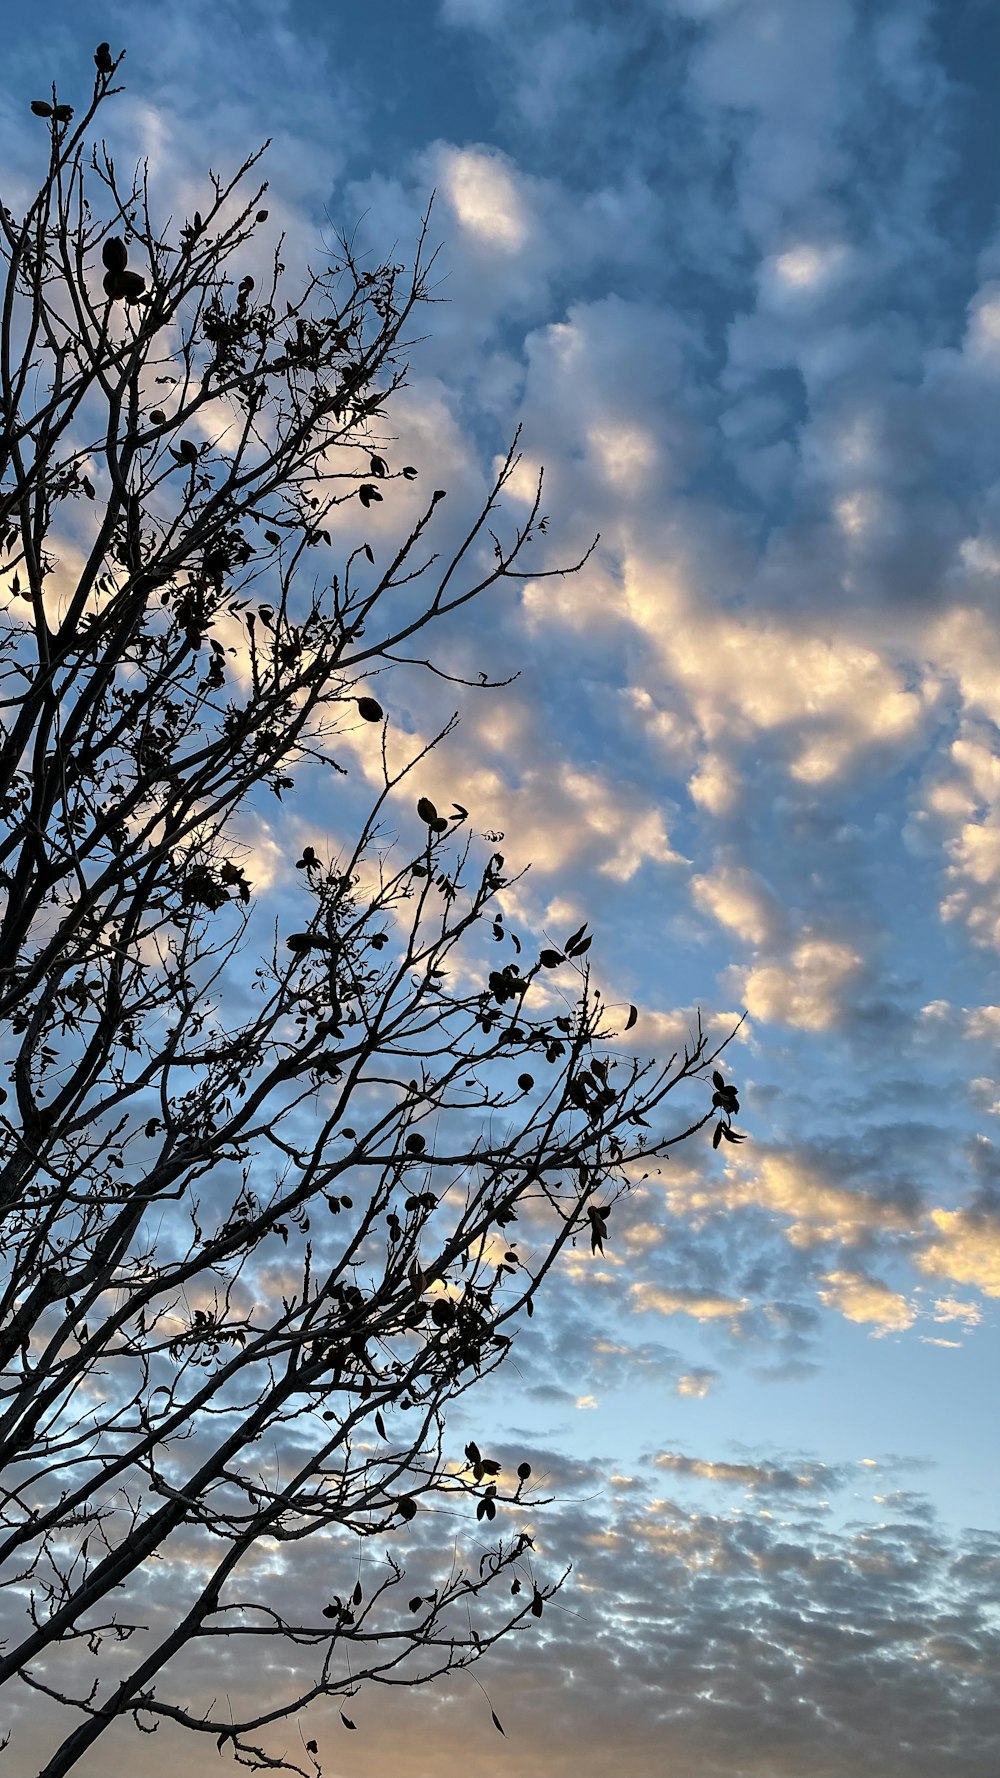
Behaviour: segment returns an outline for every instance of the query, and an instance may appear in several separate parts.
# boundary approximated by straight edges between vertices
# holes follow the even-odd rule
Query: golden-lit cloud
[[[823,1305],[838,1310],[847,1320],[861,1324],[872,1324],[876,1336],[907,1330],[916,1318],[916,1309],[906,1298],[879,1281],[859,1271],[840,1269],[825,1274],[819,1293]]]
[[[805,1159],[792,1150],[773,1149],[762,1154],[742,1150],[728,1166],[724,1178],[705,1182],[696,1176],[689,1184],[667,1181],[669,1200],[676,1214],[702,1213],[757,1205],[784,1220],[786,1237],[793,1246],[805,1249],[828,1241],[853,1246],[877,1231],[904,1233],[911,1225],[912,1215],[899,1204],[880,1200],[867,1191],[846,1186],[825,1174],[813,1158]]]
[[[938,1235],[917,1256],[918,1267],[927,1275],[952,1279],[958,1283],[971,1285],[987,1296],[1000,1298],[1000,1219],[997,1215],[970,1209],[953,1210],[937,1208],[931,1211],[930,1220]]]
[[[748,1298],[735,1299],[711,1293],[684,1289],[670,1290],[646,1281],[637,1281],[628,1288],[630,1305],[636,1313],[682,1314],[698,1321],[727,1320],[734,1324],[750,1305]]]
[[[692,878],[691,889],[694,902],[731,930],[741,939],[756,947],[764,946],[781,931],[782,911],[776,897],[754,873],[745,867],[727,865],[718,867],[710,873]]]

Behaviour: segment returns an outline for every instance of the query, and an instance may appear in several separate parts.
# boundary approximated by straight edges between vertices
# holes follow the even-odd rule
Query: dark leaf
[[[370,564],[374,565],[375,558],[371,546],[366,542],[364,546],[364,552]]]
[[[567,947],[567,955],[572,958],[579,957],[587,952],[591,946],[592,942],[592,936],[587,936],[579,941],[579,942]]]
[[[352,1597],[352,1600],[355,1606],[362,1604],[363,1594],[362,1584],[360,1578],[356,1584]]]
[[[549,948],[541,950],[539,960],[542,966],[548,969],[552,969],[558,967],[565,959],[562,953],[556,950]]]
[[[372,484],[362,484],[358,490],[359,499],[365,508],[369,507],[373,502],[381,502],[383,497],[378,489]]]
[[[505,1731],[495,1710],[491,1709],[491,1713],[492,1721],[495,1727],[501,1734],[505,1736]]]
[[[73,113],[73,107],[68,104],[62,103],[56,105],[53,110],[53,115],[56,120],[61,123],[67,123],[72,119]]]
[[[631,1030],[636,1023],[638,1015],[637,1008],[634,1004],[630,1004],[628,1018],[625,1027],[626,1031]]]
[[[359,712],[363,719],[369,722],[381,722],[384,713],[380,704],[373,698],[367,695],[359,698],[357,702]]]
[[[438,818],[438,812],[435,805],[427,797],[420,797],[415,808],[419,818],[429,826],[437,822]]]
[[[418,473],[416,468],[408,465],[403,468],[402,473],[403,477],[408,480],[415,479]]]
[[[375,476],[380,478],[385,477],[388,473],[388,466],[386,460],[376,453],[372,453],[370,457],[370,473]]]
[[[720,1122],[716,1127],[714,1132],[712,1142],[713,1149],[718,1149],[723,1135],[724,1125]]]
[[[117,274],[117,287],[116,294],[123,298],[127,303],[134,303],[144,292],[146,285],[146,281],[143,275],[137,272],[126,269]]]
[[[340,1714],[342,1722],[346,1728],[352,1731],[356,1729],[356,1723],[347,1717],[345,1713],[341,1710]]]
[[[533,1596],[530,1608],[531,1614],[536,1618],[542,1617],[544,1603],[543,1598],[536,1586],[533,1593]]]
[[[44,118],[51,118],[53,115],[53,109],[51,105],[44,101],[35,100],[31,102],[30,108],[32,113],[37,116]]]
[[[522,1481],[527,1480],[531,1474],[531,1466],[527,1461],[523,1461],[518,1467],[517,1472],[518,1478]]]

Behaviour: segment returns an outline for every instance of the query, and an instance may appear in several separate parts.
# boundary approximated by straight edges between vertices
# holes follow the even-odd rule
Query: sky
[[[511,912],[537,932],[591,921],[597,980],[640,1009],[636,1040],[669,1054],[700,1008],[714,1032],[749,1014],[729,1052],[749,1141],[723,1157],[687,1146],[630,1194],[604,1258],[572,1257],[506,1369],[463,1408],[457,1430],[528,1450],[556,1499],[537,1519],[540,1561],[575,1570],[535,1637],[508,1644],[481,1674],[508,1734],[500,1741],[478,1688],[370,1700],[348,1747],[333,1741],[326,1770],[360,1778],[499,1778],[861,1778],[988,1778],[1000,1760],[1000,1442],[997,1413],[1000,1180],[1000,12],[987,0],[539,0],[217,0],[214,6],[49,0],[6,21],[0,152],[16,185],[40,151],[25,101],[57,79],[61,97],[83,97],[98,40],[129,50],[114,127],[121,155],[149,154],[156,191],[180,214],[209,166],[230,168],[268,135],[269,207],[301,257],[343,227],[374,252],[407,251],[432,190],[438,282],[393,420],[406,451],[468,512],[518,425],[523,429],[514,509],[545,465],[546,566],[597,548],[577,577],[529,582],[466,614],[446,639],[456,669],[518,678],[494,692],[385,681],[385,703],[413,735],[461,710],[458,734],[433,757],[431,791],[456,796],[528,872]],[[292,806],[249,829],[261,895],[290,898],[306,815]],[[141,1751],[149,1777],[202,1778],[220,1756],[163,1739]],[[83,1772],[134,1773],[134,1745],[121,1742]],[[349,823],[351,786],[325,828]]]

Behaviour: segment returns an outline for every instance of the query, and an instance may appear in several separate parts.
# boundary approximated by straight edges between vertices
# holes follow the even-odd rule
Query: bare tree
[[[465,809],[416,800],[418,844],[387,844],[388,811],[425,752],[393,771],[371,681],[449,614],[514,578],[539,526],[541,490],[506,544],[496,515],[515,451],[458,548],[441,559],[425,543],[443,494],[435,490],[384,568],[361,541],[337,574],[323,571],[342,506],[387,501],[417,470],[392,466],[380,419],[402,379],[407,326],[429,289],[423,238],[412,269],[359,263],[348,244],[288,300],[280,241],[261,289],[240,266],[266,216],[253,155],[167,243],[152,218],[145,174],[124,186],[90,128],[121,63],[101,44],[92,98],[78,126],[55,94],[30,106],[49,134],[48,171],[22,216],[3,206],[0,693],[0,1010],[3,1020],[0,1327],[0,1569],[8,1620],[0,1674],[59,1704],[43,1778],[67,1774],[117,1720],[151,1732],[164,1720],[211,1737],[250,1768],[319,1772],[315,1739],[280,1748],[268,1730],[323,1696],[348,1700],[369,1681],[411,1686],[472,1663],[501,1636],[531,1625],[561,1577],[536,1575],[517,1511],[532,1501],[530,1479],[473,1442],[448,1460],[445,1408],[499,1364],[560,1252],[582,1232],[601,1250],[614,1202],[635,1169],[712,1122],[730,1140],[737,1099],[716,1068],[711,1105],[665,1127],[664,1100],[715,1062],[701,1035],[663,1067],[639,1063],[620,1042],[635,1012],[607,1012],[588,972],[586,928],[539,952],[505,928],[503,856],[476,857]],[[383,783],[353,842],[336,858],[302,850],[300,930],[265,929],[233,820],[308,774],[338,778],[335,738],[382,732]],[[200,1671],[277,1639],[297,1682],[261,1695],[239,1716],[186,1702],[177,1663],[195,1649]],[[470,1553],[414,1592],[402,1559],[419,1548],[418,1508],[451,1504],[466,1522]],[[304,1614],[255,1559],[312,1537],[327,1579]]]

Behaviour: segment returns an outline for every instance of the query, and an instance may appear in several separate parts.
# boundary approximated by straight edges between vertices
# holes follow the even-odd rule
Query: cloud
[[[953,1536],[922,1497],[900,1488],[866,1501],[850,1472],[802,1460],[686,1457],[664,1452],[664,1462],[621,1472],[552,1459],[551,1472],[565,1505],[533,1514],[536,1573],[558,1572],[572,1554],[574,1573],[531,1632],[497,1648],[486,1684],[526,1778],[566,1778],[582,1770],[625,1770],[631,1778],[657,1778],[668,1767],[723,1778],[751,1767],[774,1778],[834,1778],[853,1770],[894,1778],[903,1748],[912,1778],[988,1778],[995,1736],[998,1644],[994,1607],[1000,1543],[989,1531]],[[443,1778],[497,1769],[496,1731],[476,1689],[459,1679],[453,1688],[399,1698],[362,1687],[353,1705],[352,1769],[365,1778],[391,1770],[402,1778],[423,1778],[429,1744]],[[319,1709],[308,1720],[324,1754],[343,1743],[336,1712]],[[668,1479],[684,1489],[711,1489],[711,1505],[693,1506],[662,1496]],[[151,1778],[163,1778],[173,1749],[157,1740],[149,1754]],[[226,1680],[237,1708],[248,1682],[235,1664]],[[199,1697],[203,1683],[193,1668],[183,1675],[187,1696]],[[540,1452],[536,1474],[550,1471],[548,1455]]]
[[[968,1329],[979,1324],[982,1318],[982,1311],[979,1305],[973,1302],[957,1300],[953,1297],[947,1296],[935,1300],[933,1307],[933,1319],[939,1323],[961,1320]]]
[[[862,955],[847,942],[812,934],[804,936],[792,947],[788,963],[761,963],[742,974],[742,997],[752,1017],[762,1021],[782,1023],[808,1031],[826,1031],[843,1017],[846,997],[862,978],[864,963]]]
[[[630,616],[699,729],[704,747],[711,748],[725,735],[727,747],[764,737],[794,783],[820,788],[851,777],[873,753],[884,759],[909,755],[921,740],[929,699],[891,659],[847,634],[830,637],[828,624],[810,633],[809,625],[788,623],[756,602],[752,617],[706,605],[700,595],[697,566],[689,570],[682,561],[655,564],[634,548],[626,565],[626,593]]]
[[[784,923],[783,909],[773,891],[745,866],[722,864],[709,874],[691,878],[691,891],[694,902],[735,933],[737,937],[756,947],[762,947],[781,933]]]
[[[873,1324],[876,1336],[907,1330],[916,1318],[916,1308],[906,1298],[881,1282],[858,1271],[842,1269],[825,1274],[823,1287],[819,1291],[820,1299],[825,1306],[837,1309],[846,1319],[861,1324]]]
[[[442,152],[444,194],[460,227],[471,235],[478,249],[491,253],[519,253],[528,243],[531,226],[516,174],[505,157],[494,150],[475,148],[458,149],[447,147]]]
[[[631,1307],[638,1313],[655,1313],[663,1315],[687,1315],[698,1321],[727,1320],[734,1328],[738,1326],[740,1317],[749,1307],[749,1298],[734,1299],[690,1289],[669,1290],[646,1281],[637,1281],[628,1288]]]
[[[913,1203],[889,1196],[882,1197],[837,1180],[830,1162],[821,1155],[804,1154],[794,1149],[770,1149],[762,1153],[756,1146],[751,1156],[739,1156],[728,1166],[723,1181],[695,1182],[692,1188],[671,1191],[671,1199],[678,1211],[703,1212],[757,1205],[783,1220],[785,1236],[795,1247],[804,1249],[830,1242],[851,1246],[866,1242],[877,1233],[905,1234],[913,1225],[915,1210]]]
[[[653,1458],[654,1465],[682,1477],[740,1486],[750,1491],[789,1493],[827,1487],[836,1479],[821,1465],[809,1465],[795,1469],[742,1462],[697,1459],[673,1452],[661,1452]]]
[[[961,1284],[970,1284],[987,1296],[1000,1298],[1000,1213],[995,1209],[938,1209],[931,1210],[930,1220],[938,1234],[916,1257],[918,1268],[929,1276],[947,1278]]]
[[[717,1373],[707,1370],[696,1370],[683,1373],[677,1379],[673,1391],[682,1398],[703,1399],[708,1396],[717,1377]]]

